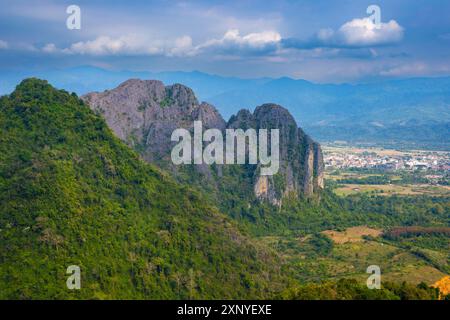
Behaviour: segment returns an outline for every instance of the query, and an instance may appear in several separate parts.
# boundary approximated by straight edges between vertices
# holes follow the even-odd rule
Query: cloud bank
[[[338,30],[329,29],[321,29],[311,38],[307,40],[302,40],[293,38],[283,39],[284,46],[288,48],[306,49],[319,48],[360,48],[384,46],[400,42],[403,38],[404,30],[394,19],[386,23],[375,24],[373,20],[369,18],[363,18],[361,19],[354,19],[343,24]]]
[[[213,51],[221,53],[242,54],[257,54],[274,52],[278,50],[282,37],[277,31],[265,31],[257,33],[252,33],[242,36],[240,34],[239,30],[233,29],[226,32],[224,36],[220,39],[215,39],[208,41],[203,44],[199,45],[197,49],[201,52],[204,51]]]
[[[370,18],[364,18],[362,19],[354,19],[346,23],[340,27],[337,33],[337,40],[349,46],[376,46],[390,44],[398,42],[403,38],[403,29],[394,19],[386,23],[381,23],[377,26]]]
[[[211,39],[197,45],[193,45],[193,41],[191,37],[186,35],[172,40],[160,40],[130,35],[115,38],[107,36],[100,36],[92,40],[76,42],[65,48],[57,48],[55,44],[51,43],[47,44],[41,48],[41,52],[52,54],[73,54],[98,56],[121,55],[162,55],[171,57],[176,56],[194,56],[206,53],[228,54],[232,55],[251,54],[264,54],[278,50],[282,39],[280,33],[273,31],[266,31],[241,35],[238,29],[230,29],[219,39]]]
[[[170,57],[193,56],[207,53],[211,54],[244,56],[251,55],[271,55],[281,53],[283,49],[349,48],[370,48],[394,44],[400,42],[403,37],[404,29],[394,20],[376,25],[371,18],[362,18],[348,21],[335,30],[329,28],[319,30],[314,36],[307,40],[292,38],[283,38],[279,32],[271,30],[250,33],[242,35],[238,29],[230,29],[219,39],[214,38],[195,45],[191,37],[187,35],[171,40],[154,39],[133,35],[129,35],[120,37],[100,36],[92,40],[75,42],[66,48],[58,49],[55,44],[50,43],[42,47],[42,52],[100,56],[115,55],[161,55]]]

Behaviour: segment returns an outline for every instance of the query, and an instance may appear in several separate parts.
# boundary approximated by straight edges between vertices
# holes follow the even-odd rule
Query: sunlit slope
[[[253,298],[268,297],[272,287],[278,284],[277,264],[270,252],[255,247],[221,214],[201,200],[200,195],[179,184],[157,169],[141,161],[136,154],[114,137],[102,119],[97,116],[75,96],[55,89],[42,80],[30,79],[23,81],[10,96],[0,98],[0,298],[157,298]],[[77,264],[81,269],[81,290],[69,291],[66,286],[66,267]]]

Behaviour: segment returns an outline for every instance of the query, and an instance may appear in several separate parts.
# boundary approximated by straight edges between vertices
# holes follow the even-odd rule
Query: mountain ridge
[[[109,71],[104,69],[86,66],[52,71],[20,72],[5,72],[0,87],[0,92],[10,92],[23,77],[34,76],[45,78],[59,87],[82,94],[94,91],[101,91],[117,85],[129,78],[157,79],[167,83],[182,83],[192,88],[201,100],[205,100],[215,105],[226,119],[241,109],[259,105],[269,101],[287,107],[303,129],[321,141],[344,140],[354,142],[413,141],[419,142],[428,136],[438,144],[447,142],[445,138],[450,132],[447,128],[450,118],[449,110],[450,102],[450,77],[395,79],[381,79],[376,82],[353,84],[323,84],[285,77],[279,78],[264,78],[244,79],[207,74],[198,71],[186,72]],[[404,125],[413,119],[420,119],[420,125]],[[383,126],[376,126],[371,123],[376,120]],[[427,131],[426,135],[419,134],[423,129]],[[348,130],[351,125],[354,129]]]
[[[281,281],[276,255],[266,248],[254,245],[236,225],[216,208],[206,203],[198,192],[185,185],[178,184],[166,173],[140,159],[137,154],[116,137],[101,118],[94,114],[76,95],[54,89],[44,80],[28,79],[23,81],[11,95],[0,97],[0,299],[131,299],[268,298]],[[81,290],[68,290],[66,286],[66,268],[74,264],[81,268]]]
[[[436,299],[439,292],[423,284],[390,283],[384,280],[382,290],[371,290],[366,287],[366,256],[361,261],[354,250],[348,257],[333,249],[333,241],[320,232],[325,230],[370,224],[384,228],[396,225],[448,225],[446,199],[398,198],[378,198],[367,197],[346,201],[324,191],[322,201],[288,201],[280,208],[255,203],[244,197],[248,177],[240,175],[238,181],[228,181],[228,191],[222,194],[236,209],[232,213],[234,221],[221,212],[191,186],[177,183],[164,171],[141,160],[138,154],[116,137],[102,118],[97,115],[75,94],[55,89],[42,80],[28,79],[23,81],[11,95],[0,98],[0,298],[5,299],[346,299]],[[234,120],[263,121],[277,119],[288,124],[286,111],[282,107],[268,104],[252,112],[243,110]],[[435,265],[445,271],[448,267],[438,251],[436,257],[414,247],[403,251],[421,264]],[[74,265],[81,267],[81,290],[68,290],[66,268]],[[350,272],[359,279],[341,279],[349,273],[335,273],[337,263],[348,263],[357,268]],[[384,274],[399,277],[398,265],[389,264]],[[222,179],[236,178],[225,167]],[[445,241],[432,246],[436,250],[441,247],[445,258]],[[240,174],[247,172],[239,166],[230,166]],[[411,262],[408,258],[403,266],[411,272]],[[362,243],[376,244],[378,240],[365,239]],[[327,279],[319,285],[307,282]],[[276,118],[271,112],[281,113]]]
[[[272,103],[263,104],[257,107],[253,114],[242,109],[226,123],[215,107],[205,102],[199,103],[192,89],[180,84],[165,86],[162,82],[155,80],[139,80],[133,79],[124,82],[114,89],[86,94],[82,98],[93,110],[102,114],[111,128],[120,138],[139,150],[144,159],[150,162],[156,162],[164,168],[168,168],[178,172],[178,168],[170,164],[170,151],[175,144],[171,139],[171,134],[175,129],[182,128],[192,131],[194,121],[202,120],[204,129],[218,129],[224,133],[226,129],[280,129],[280,171],[276,177],[265,177],[258,174],[260,166],[246,166],[244,175],[253,177],[252,187],[257,198],[267,200],[273,204],[281,205],[282,198],[289,194],[310,196],[323,189],[323,162],[320,145],[315,142],[300,129],[287,109]],[[209,177],[222,174],[224,165],[220,165],[217,172],[205,165],[201,165],[196,168],[200,173]],[[213,185],[217,185],[220,178],[211,180]]]

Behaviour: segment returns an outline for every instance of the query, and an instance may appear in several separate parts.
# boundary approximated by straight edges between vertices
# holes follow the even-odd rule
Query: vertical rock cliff
[[[91,108],[102,115],[116,135],[138,151],[146,161],[155,163],[174,172],[181,170],[170,162],[170,152],[175,143],[169,140],[174,129],[184,128],[193,132],[193,121],[202,120],[203,129],[216,128],[225,133],[225,129],[279,129],[280,137],[280,168],[277,174],[270,176],[259,175],[260,165],[248,166],[234,173],[253,177],[251,184],[256,198],[279,206],[285,196],[308,197],[323,188],[323,161],[320,145],[314,141],[300,129],[287,109],[275,104],[265,104],[257,107],[253,113],[247,110],[241,110],[226,123],[215,107],[205,102],[199,103],[191,89],[178,83],[167,87],[161,81],[132,79],[123,83],[116,88],[99,93],[89,93],[82,98]],[[210,183],[215,191],[222,172],[221,166],[212,167],[204,165],[191,165],[186,169],[194,184]]]
[[[280,168],[277,174],[273,176],[267,176],[255,175],[254,191],[256,196],[261,199],[265,199],[274,204],[279,205],[283,197],[291,195],[296,196],[304,195],[310,196],[324,186],[323,179],[323,163],[322,152],[319,144],[315,142],[299,128],[291,114],[284,108],[275,104],[265,104],[256,108],[253,114],[246,110],[240,110],[236,116],[231,117],[227,127],[232,128],[241,128],[246,129],[252,127],[256,129],[279,129],[280,136],[279,138]]]

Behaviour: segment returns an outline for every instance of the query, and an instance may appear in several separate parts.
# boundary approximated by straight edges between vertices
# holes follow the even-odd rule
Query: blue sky
[[[153,71],[189,71],[194,70],[227,76],[248,77],[279,77],[286,76],[318,82],[357,82],[391,78],[404,78],[422,76],[450,76],[450,1],[426,0],[399,0],[377,1],[354,0],[324,1],[252,1],[248,0],[232,1],[58,1],[43,0],[39,1],[0,0],[0,72],[19,70],[49,70],[89,65],[114,70]],[[73,3],[81,8],[81,30],[69,30],[66,26],[66,8]],[[381,24],[376,25],[366,12],[367,7],[373,4],[381,8]]]

